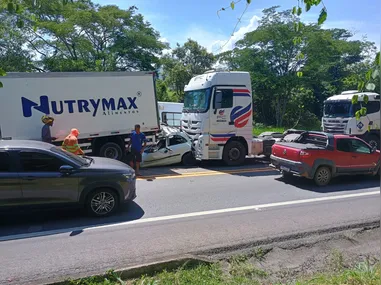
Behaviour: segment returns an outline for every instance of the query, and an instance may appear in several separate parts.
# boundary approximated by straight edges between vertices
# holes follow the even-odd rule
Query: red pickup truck
[[[367,174],[376,175],[380,175],[380,152],[359,138],[347,135],[339,135],[320,132],[303,132],[294,142],[277,142],[272,147],[271,162],[270,166],[280,170],[282,174],[285,178],[294,175],[305,177],[309,179],[313,179],[318,186],[324,186],[328,184],[333,177],[344,175]]]

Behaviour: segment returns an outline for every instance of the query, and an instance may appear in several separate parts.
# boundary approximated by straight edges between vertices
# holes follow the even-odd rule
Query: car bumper
[[[285,159],[277,157],[271,154],[270,159],[271,163],[270,166],[280,171],[282,171],[296,175],[312,179],[311,168],[311,167],[306,164],[302,162],[298,162]]]
[[[121,203],[125,203],[129,201],[132,201],[137,197],[136,192],[136,178],[132,179],[123,183],[122,187],[123,191],[123,198],[121,202]]]

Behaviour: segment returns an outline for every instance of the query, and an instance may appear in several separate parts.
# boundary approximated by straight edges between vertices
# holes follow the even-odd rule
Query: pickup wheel
[[[223,160],[227,165],[232,166],[237,166],[243,164],[246,156],[245,151],[246,153],[245,148],[243,144],[241,142],[237,141],[231,141],[224,147],[223,156]]]
[[[332,176],[331,170],[330,168],[325,166],[320,166],[315,173],[314,178],[315,183],[319,186],[324,186],[328,185],[331,180]]]
[[[101,157],[111,158],[112,159],[121,160],[123,156],[123,152],[121,147],[117,144],[113,142],[108,142],[101,147],[99,153]]]
[[[285,180],[291,179],[293,176],[293,174],[289,172],[281,171],[282,178]]]

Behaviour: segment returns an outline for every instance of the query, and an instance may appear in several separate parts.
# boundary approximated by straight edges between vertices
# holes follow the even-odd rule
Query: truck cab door
[[[212,102],[211,106],[212,111],[210,115],[210,144],[221,144],[225,143],[230,137],[235,135],[235,130],[234,121],[231,121],[231,114],[234,106],[234,102],[233,89],[230,87],[219,87],[215,88]]]

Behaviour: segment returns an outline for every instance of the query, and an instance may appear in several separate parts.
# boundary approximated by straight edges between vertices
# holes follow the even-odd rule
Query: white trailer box
[[[67,136],[72,128],[76,128],[80,131],[79,143],[86,153],[120,159],[124,152],[125,143],[129,140],[129,135],[134,128],[134,124],[140,124],[142,132],[151,137],[159,130],[158,109],[155,93],[154,74],[150,72],[84,72],[78,73],[11,73],[1,79],[4,87],[0,89],[0,132],[2,139],[22,139],[41,140],[42,117],[45,113],[55,118],[54,125],[51,129],[52,136],[57,137],[57,144],[61,144],[62,140]]]
[[[182,112],[184,104],[183,103],[169,102],[160,102],[159,100],[158,105],[159,110],[160,122],[161,124],[165,124],[169,126],[181,128],[181,120]]]

